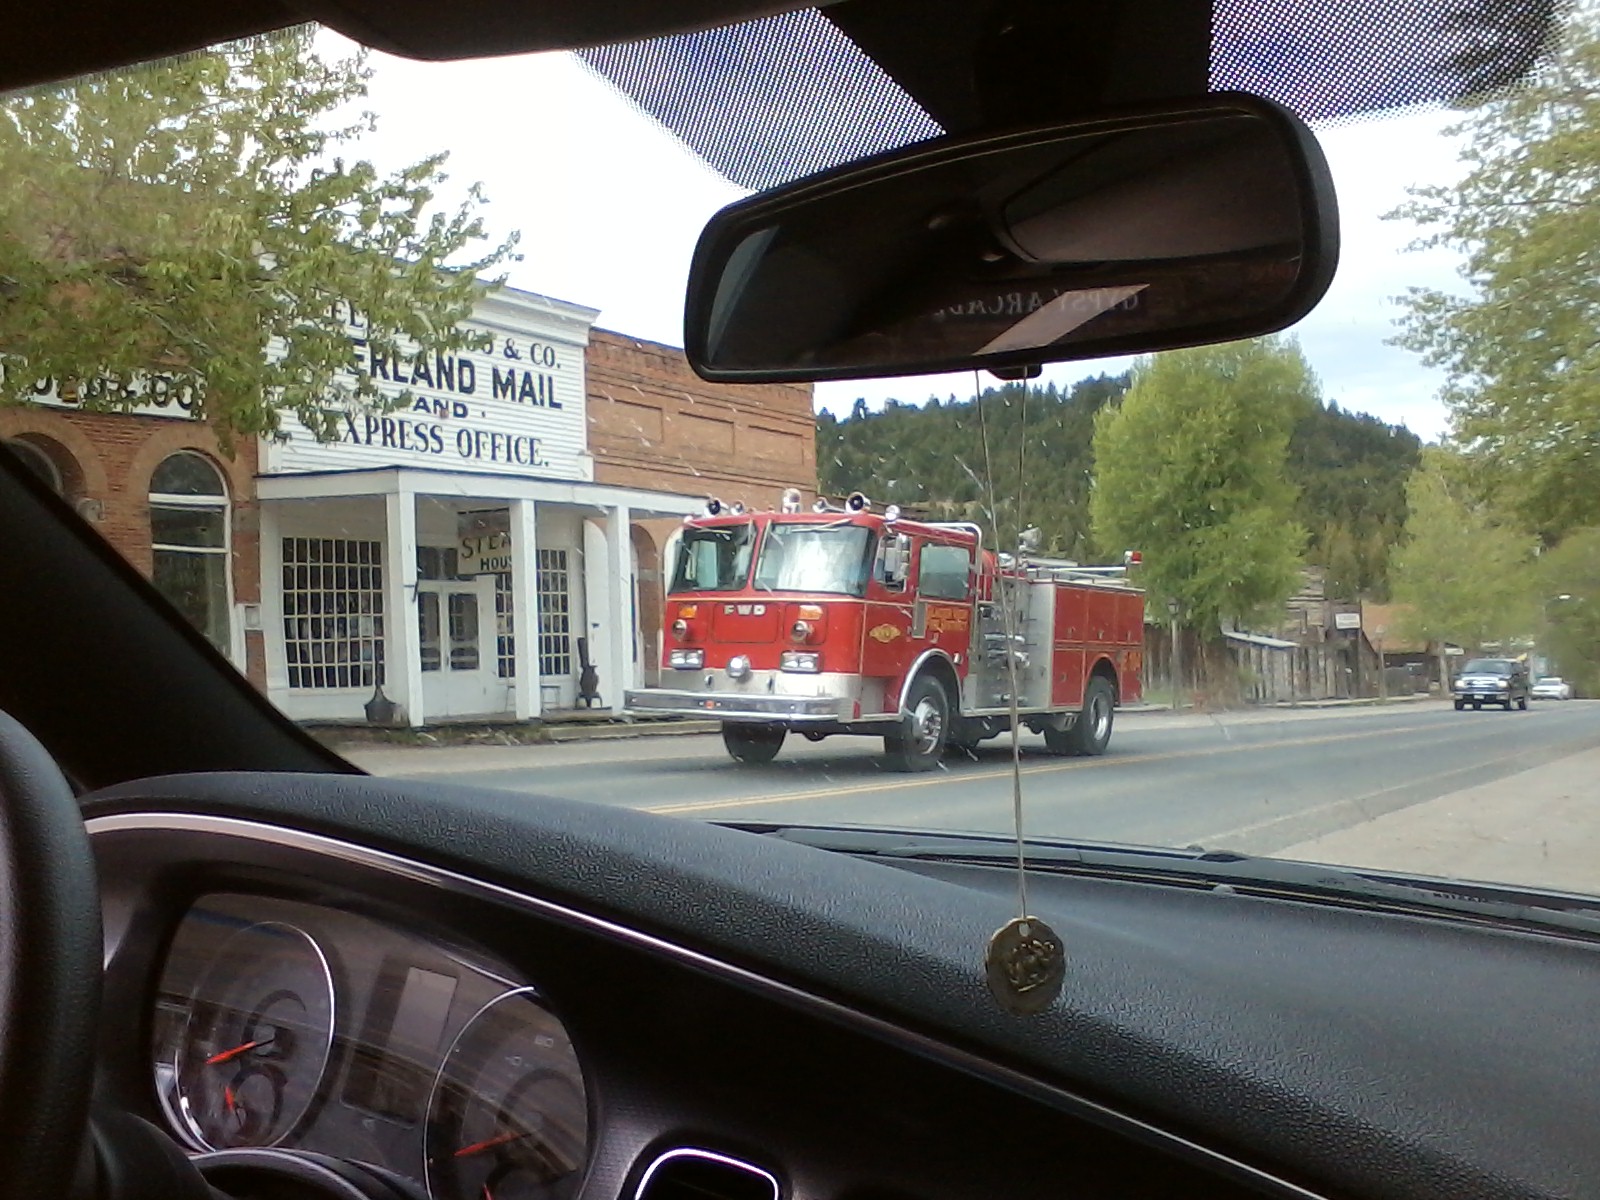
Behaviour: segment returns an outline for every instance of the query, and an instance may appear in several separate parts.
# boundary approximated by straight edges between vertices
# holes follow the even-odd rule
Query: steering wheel
[[[0,712],[0,1131],[0,1197],[67,1196],[86,1131],[98,1026],[103,946],[97,880],[91,849],[72,790],[49,753],[20,723]]]

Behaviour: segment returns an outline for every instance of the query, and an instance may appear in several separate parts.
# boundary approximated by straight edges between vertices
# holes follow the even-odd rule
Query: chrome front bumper
[[[704,717],[710,716],[734,720],[772,721],[779,720],[792,723],[849,721],[854,713],[854,700],[839,697],[699,692],[685,690],[643,689],[625,691],[624,710],[641,714]]]

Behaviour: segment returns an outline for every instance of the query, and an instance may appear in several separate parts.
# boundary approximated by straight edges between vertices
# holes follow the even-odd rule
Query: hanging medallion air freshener
[[[985,958],[986,977],[990,992],[1003,1009],[1015,1015],[1032,1015],[1045,1009],[1059,995],[1065,976],[1065,954],[1060,937],[1044,922],[1033,916],[1022,916],[1013,919],[991,936]]]
[[[1029,914],[1019,738],[1020,733],[1017,616],[1018,580],[1027,578],[1027,555],[1037,545],[1038,529],[1018,530],[1016,555],[1011,559],[1012,579],[1007,580],[1003,554],[993,599],[1000,607],[1003,622],[1010,714],[1013,807],[1019,914],[991,936],[985,954],[985,975],[990,994],[1005,1011],[1018,1016],[1038,1014],[1059,996],[1065,977],[1066,956],[1061,938],[1048,924]],[[989,489],[991,522],[998,526],[984,405],[975,374],[975,389]],[[1026,390],[1022,391],[1022,439],[1019,448],[1017,514],[1022,512],[1020,488],[1025,475],[1026,416]]]

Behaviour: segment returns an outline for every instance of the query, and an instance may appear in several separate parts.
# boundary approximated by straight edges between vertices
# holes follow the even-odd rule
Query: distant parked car
[[[1548,699],[1569,700],[1573,698],[1573,689],[1571,684],[1559,677],[1549,676],[1540,678],[1533,683],[1530,694],[1535,698]]]
[[[1487,658],[1468,660],[1453,684],[1454,705],[1458,711],[1468,706],[1478,710],[1486,704],[1497,704],[1510,711],[1514,704],[1523,711],[1528,708],[1530,689],[1529,677],[1523,663],[1513,659]]]

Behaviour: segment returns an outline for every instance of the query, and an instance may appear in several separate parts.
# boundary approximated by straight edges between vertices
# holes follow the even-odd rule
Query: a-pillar
[[[386,537],[384,560],[385,695],[403,709],[405,718],[412,727],[425,723],[420,652],[420,631],[417,595],[417,557],[416,496],[401,483],[396,492],[385,495]]]
[[[537,555],[536,502],[531,500],[512,500],[509,505],[509,534],[511,542],[511,605],[514,648],[514,680],[513,689],[514,714],[517,720],[531,720],[541,716],[542,708],[539,674],[539,615],[537,585]]]

